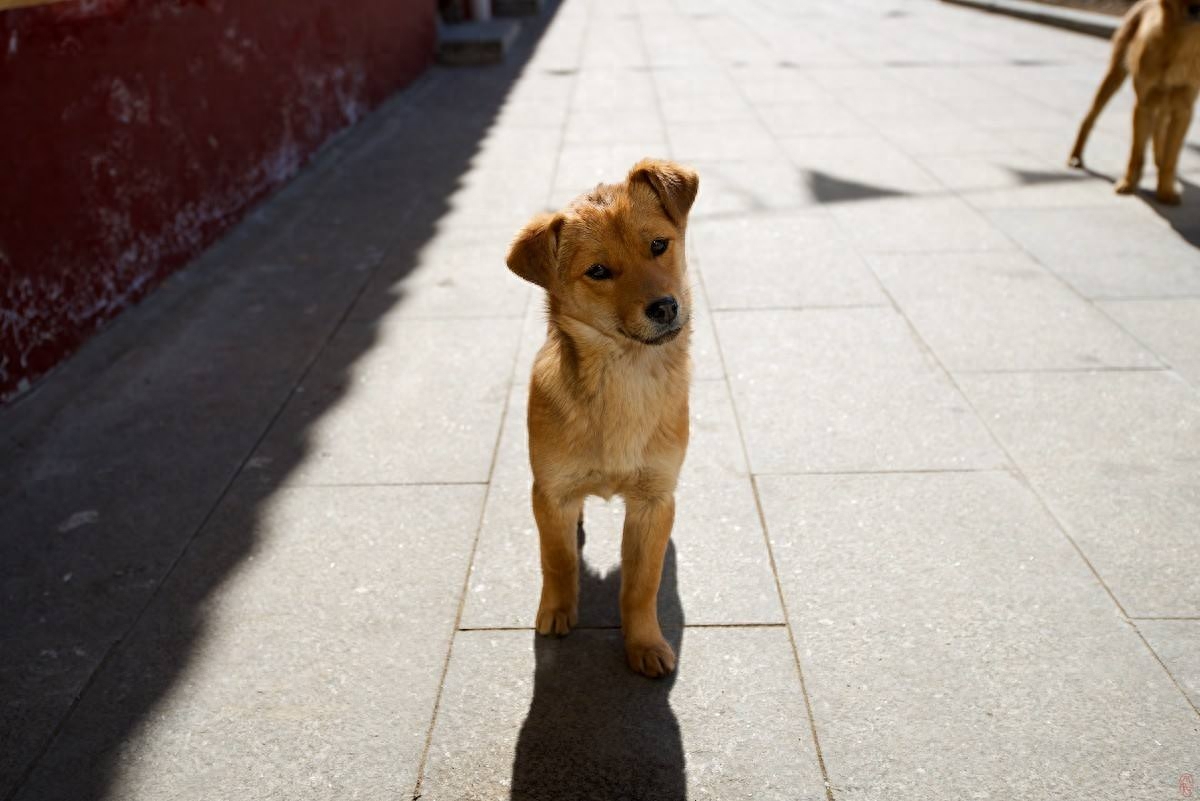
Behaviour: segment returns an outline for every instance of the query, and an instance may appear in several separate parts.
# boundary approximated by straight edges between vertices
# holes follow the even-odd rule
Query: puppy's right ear
[[[533,218],[520,232],[510,247],[506,261],[508,268],[522,278],[544,288],[549,287],[557,272],[559,237],[564,219],[561,214],[543,213]]]

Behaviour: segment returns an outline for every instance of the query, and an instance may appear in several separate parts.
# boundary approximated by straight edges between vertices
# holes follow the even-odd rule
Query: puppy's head
[[[691,315],[684,246],[687,216],[698,190],[698,177],[694,171],[672,162],[646,159],[634,166],[623,183],[599,186],[558,213],[538,215],[519,233],[508,254],[507,265],[518,275],[544,288],[550,297],[552,314],[569,318],[613,338],[654,346],[670,341],[683,330]]]

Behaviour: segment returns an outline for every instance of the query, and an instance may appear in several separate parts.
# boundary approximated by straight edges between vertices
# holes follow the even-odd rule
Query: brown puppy
[[[1109,70],[1079,131],[1069,162],[1069,166],[1082,167],[1085,143],[1095,121],[1103,108],[1122,83],[1127,73],[1131,73],[1137,98],[1133,118],[1133,143],[1126,174],[1115,186],[1117,193],[1127,194],[1135,192],[1141,179],[1147,142],[1153,137],[1155,159],[1158,170],[1157,198],[1172,206],[1182,200],[1175,184],[1176,167],[1200,86],[1200,0],[1142,0],[1128,12],[1113,39],[1113,52]]]
[[[654,678],[674,670],[675,656],[659,628],[656,603],[663,562],[674,519],[674,492],[689,437],[689,409],[691,302],[686,273],[684,237],[687,217],[699,187],[696,173],[668,161],[644,160],[633,167],[624,183],[600,186],[575,200],[559,213],[538,215],[517,235],[506,260],[511,271],[547,290],[548,334],[533,367],[528,409],[529,446],[533,476],[533,511],[539,531],[543,582],[536,624],[539,634],[565,635],[577,621],[579,579],[577,532],[585,496],[624,496],[626,511],[621,550],[622,579],[620,607],[627,659],[634,670]]]

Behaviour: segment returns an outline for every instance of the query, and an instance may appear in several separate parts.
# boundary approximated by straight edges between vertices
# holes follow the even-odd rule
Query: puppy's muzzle
[[[652,324],[652,334],[632,334],[622,331],[627,337],[648,345],[657,345],[666,343],[676,338],[682,330],[686,320],[682,318],[679,303],[673,296],[664,296],[648,304],[644,310],[645,316]]]
[[[673,296],[665,296],[654,301],[647,305],[645,311],[646,317],[659,326],[671,326],[679,316],[679,304]]]

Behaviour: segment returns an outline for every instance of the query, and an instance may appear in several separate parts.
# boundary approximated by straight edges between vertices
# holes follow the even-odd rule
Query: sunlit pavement
[[[1111,192],[1128,144],[1128,87],[1096,129],[1084,174],[1062,166],[1108,55],[1106,42],[923,0],[724,2],[570,0],[530,24],[504,67],[433,71],[331,146],[292,184],[14,407],[0,413],[1,624],[0,797],[20,799],[789,799],[1159,799],[1179,797],[1200,766],[1200,184],[1200,138],[1184,152],[1185,206],[1169,211]],[[693,433],[659,608],[681,661],[672,679],[651,682],[626,670],[617,627],[619,504],[589,506],[581,628],[560,641],[534,637],[538,571],[524,439],[525,380],[543,331],[540,298],[503,267],[506,244],[521,223],[651,154],[688,162],[703,178],[687,242],[695,290]]]

